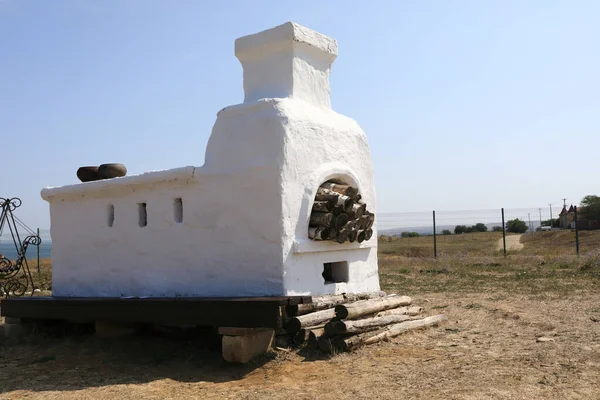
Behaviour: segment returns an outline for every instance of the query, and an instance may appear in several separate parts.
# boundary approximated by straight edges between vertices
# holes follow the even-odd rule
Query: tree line
[[[592,195],[586,195],[581,201],[578,210],[580,219],[600,220],[600,196]],[[488,227],[483,223],[477,223],[471,226],[463,225],[456,225],[454,229],[454,234],[461,234],[479,232],[488,232]],[[506,222],[506,231],[512,233],[525,233],[529,228],[528,224],[524,221],[516,218]],[[558,217],[550,220],[541,221],[541,226],[551,226],[556,228],[560,227],[560,220]],[[421,236],[416,232],[402,232],[401,237],[406,238]],[[501,232],[503,227],[495,225],[492,229],[493,232]],[[449,229],[442,230],[442,235],[451,235],[452,233]]]

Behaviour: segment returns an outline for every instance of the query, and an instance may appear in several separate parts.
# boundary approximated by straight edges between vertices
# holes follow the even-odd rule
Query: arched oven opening
[[[371,238],[373,234],[372,226],[374,222],[375,215],[367,210],[367,204],[363,202],[358,188],[338,180],[329,180],[319,186],[315,197],[310,217],[308,236],[313,241],[331,241],[339,243],[352,242],[360,243]]]

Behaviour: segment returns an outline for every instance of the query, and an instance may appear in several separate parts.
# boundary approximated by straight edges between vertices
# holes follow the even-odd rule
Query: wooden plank
[[[53,319],[79,321],[126,322],[132,323],[141,322],[163,324],[187,324],[205,326],[230,326],[246,328],[281,328],[281,314],[280,307],[291,302],[307,301],[311,297],[299,296],[294,297],[230,298],[81,298],[47,297],[14,298],[3,300],[1,310],[2,316],[35,319]]]
[[[184,302],[274,302],[280,305],[308,304],[312,302],[312,296],[272,296],[250,297],[71,297],[49,296],[37,296],[32,298],[28,297],[14,298],[5,299],[2,301],[28,301],[32,299],[36,301],[52,301],[65,300],[71,302],[104,301],[133,301],[156,302],[174,302],[172,301]]]
[[[261,332],[265,330],[272,330],[268,328],[252,328],[230,327],[218,327],[218,335],[235,336],[250,336],[256,334],[257,332]]]

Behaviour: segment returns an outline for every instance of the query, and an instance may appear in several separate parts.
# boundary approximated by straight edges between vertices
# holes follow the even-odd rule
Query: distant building
[[[575,208],[572,204],[568,210],[564,206],[559,216],[560,228],[565,229],[575,229]],[[578,230],[595,230],[600,229],[600,220],[593,220],[583,219],[580,214],[577,217]]]
[[[559,224],[560,228],[565,229],[570,229],[575,227],[573,223],[574,219],[575,221],[574,208],[572,204],[568,210],[567,210],[566,206],[563,206],[563,208],[559,215]]]

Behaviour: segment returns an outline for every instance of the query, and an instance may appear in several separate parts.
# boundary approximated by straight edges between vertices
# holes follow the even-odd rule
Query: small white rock
[[[543,337],[538,337],[536,340],[536,342],[550,342],[552,341],[553,343],[554,339],[553,338]]]

